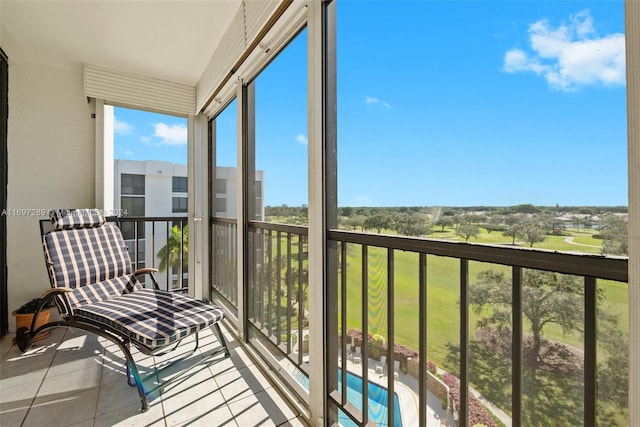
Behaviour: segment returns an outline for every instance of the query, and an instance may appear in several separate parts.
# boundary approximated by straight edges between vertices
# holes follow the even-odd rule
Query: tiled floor
[[[220,354],[202,363],[203,358],[219,346],[211,332],[201,336],[199,350],[192,354],[193,342],[184,342],[171,358],[181,354],[187,359],[166,368],[167,357],[152,357],[134,353],[146,390],[150,392],[148,412],[140,413],[140,401],[136,388],[127,386],[122,355],[116,346],[106,340],[76,329],[57,328],[48,338],[34,344],[28,352],[22,354],[12,342],[11,334],[0,340],[0,425],[4,427],[21,426],[53,427],[58,426],[228,426],[283,425],[304,426],[302,418],[287,405],[236,341],[227,334],[231,355],[229,359]],[[190,369],[186,368],[197,361],[202,362]]]

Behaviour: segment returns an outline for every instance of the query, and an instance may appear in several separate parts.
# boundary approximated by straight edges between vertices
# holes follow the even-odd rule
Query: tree
[[[183,270],[186,270],[188,266],[188,226],[186,225],[182,228],[175,224],[171,229],[166,244],[158,251],[157,256],[160,261],[158,268],[161,272],[166,270],[168,266],[173,270],[178,269],[182,263]]]
[[[387,229],[391,227],[392,221],[390,216],[386,214],[377,214],[369,217],[365,220],[364,224],[367,229],[376,229],[379,235],[383,229]]]
[[[452,216],[448,216],[442,215],[435,221],[434,225],[442,228],[440,230],[444,232],[445,227],[450,227],[454,225],[454,220]]]
[[[604,241],[602,252],[607,254],[622,255],[626,255],[628,252],[628,237],[627,222],[621,217],[617,215],[609,215],[604,218],[600,233],[600,236]]]
[[[404,213],[394,217],[394,229],[400,234],[408,236],[420,236],[432,233],[432,225],[425,215],[420,213],[414,213],[412,214]]]
[[[462,237],[467,243],[470,237],[476,238],[479,234],[480,230],[478,226],[474,224],[466,223],[468,224],[461,224],[457,227],[456,231],[456,235]]]
[[[533,343],[527,359],[535,369],[543,363],[541,352],[545,327],[552,324],[558,325],[564,333],[582,332],[584,320],[584,287],[580,279],[576,276],[538,270],[524,269],[522,276],[522,312],[529,324]],[[511,320],[512,300],[512,292],[511,277],[507,278],[504,273],[486,269],[478,274],[477,282],[469,287],[469,301],[474,312],[484,317],[477,322],[479,327],[496,327],[499,331],[509,328]],[[598,296],[602,300],[602,293],[600,288]]]
[[[512,208],[514,212],[518,213],[533,214],[540,212],[540,209],[531,204],[522,204],[515,206]]]
[[[614,404],[619,412],[626,412],[628,408],[629,355],[629,344],[628,333],[619,327],[619,315],[612,314],[607,310],[599,310],[598,323],[598,341],[599,345],[598,366],[598,387],[599,401],[601,397]],[[604,419],[611,419],[612,414],[607,414],[607,408],[599,408],[598,415],[602,415]],[[600,425],[606,425],[603,421]]]
[[[515,245],[515,242],[516,238],[520,237],[522,230],[524,226],[521,222],[516,222],[509,225],[506,230],[503,231],[503,235],[512,238],[512,245]]]
[[[583,218],[578,221],[578,224],[582,225],[584,229],[591,229],[593,225],[593,222],[591,218],[587,217]]]
[[[341,224],[345,226],[347,229],[355,231],[359,228],[364,232],[365,222],[366,218],[361,215],[356,215],[349,217],[343,217],[339,218]]]
[[[542,224],[534,220],[526,220],[522,225],[522,227],[519,231],[519,236],[532,247],[536,243],[543,242],[546,238],[546,234]]]

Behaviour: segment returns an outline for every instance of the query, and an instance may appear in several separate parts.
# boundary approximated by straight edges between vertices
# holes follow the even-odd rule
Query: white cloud
[[[303,134],[298,134],[295,139],[297,139],[295,140],[301,144],[307,145],[308,143],[308,138]]]
[[[126,149],[123,152],[124,156],[130,158],[134,156],[134,152],[132,150]]]
[[[127,123],[123,121],[121,121],[114,117],[114,131],[116,134],[123,135],[129,135],[131,134],[133,130],[133,126],[132,126]]]
[[[367,96],[365,96],[365,98],[364,102],[369,106],[374,105],[378,105],[382,106],[387,109],[391,108],[390,104],[387,102],[379,99],[375,97]]]
[[[154,136],[161,139],[160,143],[166,145],[183,145],[187,143],[187,126],[179,124],[170,126],[163,123],[158,123],[154,125],[155,131]]]
[[[596,33],[593,20],[588,9],[570,16],[570,23],[564,23],[554,28],[545,18],[530,25],[528,32],[531,50],[529,54],[520,49],[513,49],[505,52],[503,70],[509,73],[532,72],[545,78],[551,88],[564,91],[571,91],[583,86],[603,85],[608,86],[625,85],[625,47],[624,34],[617,33],[601,36]]]

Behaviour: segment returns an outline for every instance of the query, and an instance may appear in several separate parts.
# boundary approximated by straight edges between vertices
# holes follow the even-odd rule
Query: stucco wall
[[[10,312],[26,300],[38,296],[49,288],[39,236],[38,219],[47,217],[19,211],[23,209],[47,209],[59,207],[93,207],[95,198],[94,193],[95,134],[93,114],[94,108],[83,95],[83,69],[67,70],[10,58],[9,66],[8,173],[7,261],[8,265],[8,307]],[[9,330],[14,331],[14,317],[9,315]]]

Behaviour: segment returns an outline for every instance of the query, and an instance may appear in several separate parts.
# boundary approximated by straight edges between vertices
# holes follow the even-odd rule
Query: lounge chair
[[[52,289],[44,293],[40,309],[52,301],[56,302],[61,315],[59,320],[34,328],[35,319],[30,329],[20,328],[16,334],[16,340],[21,351],[28,349],[32,341],[39,333],[61,326],[83,329],[108,339],[118,345],[126,359],[127,383],[137,387],[143,412],[148,408],[146,394],[135,362],[129,349],[132,343],[141,353],[148,355],[164,354],[176,348],[184,337],[195,335],[196,349],[198,345],[197,332],[210,326],[222,346],[210,355],[223,352],[226,358],[230,354],[218,322],[224,318],[223,309],[187,295],[160,290],[153,274],[157,270],[149,268],[132,271],[131,262],[120,230],[115,223],[107,222],[99,210],[58,210],[50,212],[52,230],[46,232],[41,221],[41,226],[46,264]],[[154,288],[145,288],[138,278],[149,274]]]
[[[375,368],[375,372],[377,373],[384,374],[386,370],[386,363],[387,359],[386,355],[381,355],[380,360],[376,365]]]
[[[353,362],[357,364],[360,363],[361,363],[361,347],[357,346],[356,346],[355,350],[355,354],[353,357]]]
[[[400,362],[396,360],[394,362],[394,379],[398,379],[399,377],[400,366]]]

